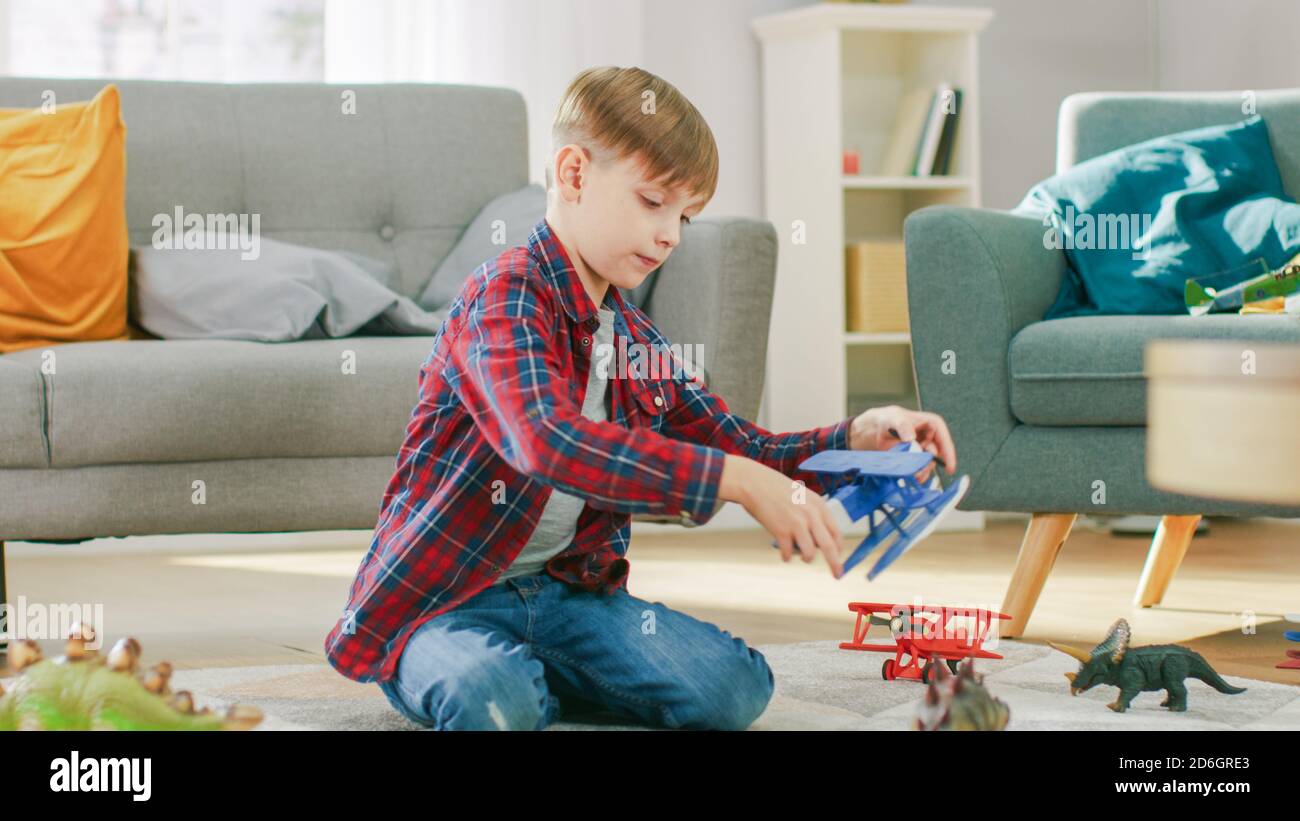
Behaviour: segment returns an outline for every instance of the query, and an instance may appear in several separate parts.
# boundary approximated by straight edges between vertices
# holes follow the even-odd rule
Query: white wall
[[[1159,88],[1169,90],[1233,90],[1300,87],[1300,63],[1296,58],[1296,38],[1300,28],[1300,3],[1289,0],[1159,0],[1155,3],[1156,79]]]

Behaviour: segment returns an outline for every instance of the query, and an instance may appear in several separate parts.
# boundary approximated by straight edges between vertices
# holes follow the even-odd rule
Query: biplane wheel
[[[882,677],[887,681],[891,681],[895,679],[895,664],[893,659],[886,659],[882,666]]]
[[[933,674],[933,669],[935,662],[931,661],[929,661],[922,667],[921,678],[922,682],[928,684],[931,682]]]
[[[959,671],[959,667],[960,661],[956,659],[947,659],[947,664],[950,670],[955,676]]]

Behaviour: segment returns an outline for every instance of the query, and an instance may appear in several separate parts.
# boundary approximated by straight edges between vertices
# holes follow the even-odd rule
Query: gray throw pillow
[[[445,319],[445,313],[424,311],[408,298],[384,286],[396,278],[394,266],[356,253],[320,249],[260,238],[258,253],[245,260],[243,251],[208,234],[202,248],[164,249],[142,246],[132,247],[130,316],[141,328],[162,339],[222,338],[274,342],[354,335],[436,334]]]
[[[448,306],[455,298],[466,280],[482,263],[497,256],[509,248],[526,245],[533,229],[546,215],[546,192],[542,185],[534,183],[494,199],[479,212],[446,258],[442,260],[417,302],[427,310],[435,310]],[[493,243],[497,220],[502,222],[502,243]]]

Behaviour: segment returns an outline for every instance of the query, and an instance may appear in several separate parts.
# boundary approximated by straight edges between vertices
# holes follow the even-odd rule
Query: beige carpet
[[[1114,688],[1100,688],[1071,698],[1063,674],[1078,667],[1074,660],[1040,645],[1004,640],[996,649],[1006,659],[980,662],[988,688],[1011,708],[1010,730],[1300,730],[1300,687],[1226,676],[1232,684],[1249,687],[1242,695],[1222,695],[1198,680],[1188,680],[1189,707],[1186,713],[1172,713],[1158,705],[1164,693],[1142,693],[1125,714],[1116,714],[1105,706],[1116,697]],[[777,691],[768,709],[751,728],[757,730],[907,730],[924,686],[914,682],[881,680],[880,669],[884,654],[840,650],[834,640],[758,646],[777,675]],[[323,665],[307,664],[177,670],[172,682],[177,689],[191,689],[199,705],[220,709],[233,701],[256,705],[267,715],[261,730],[394,730],[421,729],[396,713],[376,685],[358,685]],[[561,721],[551,729],[617,729],[626,726],[611,716],[596,714],[577,722]]]

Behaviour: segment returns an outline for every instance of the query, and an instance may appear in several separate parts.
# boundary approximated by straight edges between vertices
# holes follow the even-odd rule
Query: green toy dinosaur
[[[171,692],[168,683],[173,669],[166,661],[155,665],[140,678],[135,674],[141,646],[134,638],[119,639],[105,659],[86,645],[94,640],[93,629],[74,624],[64,656],[51,660],[42,659],[39,645],[29,640],[12,643],[9,648],[9,665],[18,675],[7,693],[0,687],[0,730],[221,730],[250,729],[263,719],[259,709],[243,705],[232,705],[223,717],[212,713],[208,708],[196,712],[189,691]]]
[[[1199,679],[1223,694],[1240,694],[1247,689],[1232,686],[1219,676],[1200,654],[1178,645],[1155,645],[1129,648],[1131,629],[1125,619],[1119,619],[1112,626],[1106,638],[1090,652],[1050,642],[1052,647],[1082,662],[1077,673],[1066,673],[1072,696],[1098,685],[1116,686],[1121,689],[1116,701],[1108,705],[1114,711],[1124,713],[1139,692],[1165,689],[1167,698],[1160,705],[1179,712],[1187,710],[1187,691],[1183,680],[1189,677]]]

